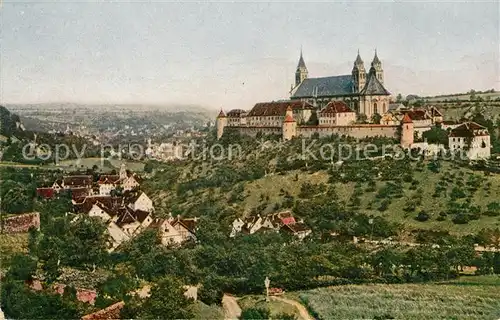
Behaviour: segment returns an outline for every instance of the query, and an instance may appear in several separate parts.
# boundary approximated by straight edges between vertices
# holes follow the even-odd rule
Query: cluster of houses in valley
[[[124,242],[133,238],[147,229],[157,229],[163,245],[180,244],[189,240],[197,241],[195,235],[197,223],[197,218],[183,218],[179,217],[155,218],[153,201],[140,188],[141,177],[129,172],[123,164],[120,169],[119,175],[105,174],[99,176],[96,181],[92,175],[68,175],[57,181],[50,187],[37,189],[37,194],[44,198],[51,198],[62,192],[66,191],[71,193],[74,211],[77,215],[75,220],[84,215],[101,218],[107,226],[107,230],[110,236],[109,251],[113,251]]]
[[[301,220],[297,221],[296,219],[290,211],[284,211],[263,216],[259,215],[249,217],[245,219],[237,218],[233,221],[230,237],[235,237],[239,234],[253,234],[259,231],[267,231],[284,232],[292,235],[301,240],[308,236],[313,231]]]

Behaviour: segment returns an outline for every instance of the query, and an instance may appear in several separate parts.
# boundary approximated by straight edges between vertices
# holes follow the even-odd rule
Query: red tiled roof
[[[488,136],[489,134],[488,129],[474,122],[467,122],[462,124],[454,129],[452,129],[449,136],[452,137],[465,137],[484,136]]]
[[[121,227],[126,224],[132,223],[136,221],[136,219],[130,209],[124,207],[119,209],[119,216],[116,222],[117,225]]]
[[[85,187],[79,187],[77,188],[71,188],[71,192],[72,198],[73,200],[77,200],[83,198],[84,198],[89,195],[89,189]]]
[[[287,114],[285,117],[285,118],[284,122],[286,123],[295,122],[295,121],[292,115],[291,114]]]
[[[196,229],[196,220],[192,218],[189,218],[183,219],[178,218],[174,220],[171,225],[174,226],[177,224],[181,224],[183,226],[189,231],[194,234]]]
[[[288,224],[284,226],[290,231],[295,234],[296,233],[305,231],[309,231],[310,229],[306,224],[302,223],[296,223],[292,224]]]
[[[284,217],[286,218],[281,218],[282,223],[285,225],[292,224],[296,222],[294,217]]]
[[[345,102],[341,101],[332,101],[327,104],[327,106],[319,113],[322,114],[342,113],[350,113],[355,112],[349,108]]]
[[[56,191],[52,188],[37,188],[36,191],[38,196],[48,199],[52,198],[54,196],[55,192]]]
[[[140,222],[142,223],[150,214],[149,212],[140,210],[135,210],[137,211],[134,211],[135,218]]]
[[[409,113],[405,113],[403,119],[402,118],[402,123],[413,123],[412,118],[407,114]]]
[[[86,315],[81,318],[81,320],[103,320],[120,319],[120,312],[123,307],[124,307],[125,303],[122,301],[120,301],[104,309],[98,311],[94,313]]]
[[[63,182],[65,186],[70,187],[89,187],[93,184],[92,183],[93,180],[91,175],[77,175],[73,176],[67,176],[63,178]]]
[[[74,204],[74,209],[76,213],[88,213],[94,204],[99,203],[103,205],[107,208],[111,209],[119,207],[123,205],[123,197],[101,196],[90,196],[86,197],[82,202]]]
[[[241,109],[233,109],[231,110],[227,113],[228,118],[229,117],[241,117],[244,113],[245,115],[246,111]]]
[[[261,103],[257,103],[248,114],[247,117],[258,116],[284,116],[288,107],[291,107],[292,110],[313,109],[314,107],[310,104],[306,102],[298,100],[291,101],[267,102]]]
[[[120,178],[120,176],[118,175],[102,175],[98,178],[100,179],[96,182],[99,184],[116,184],[119,182]]]
[[[405,115],[407,115],[414,121],[420,121],[427,120],[431,119],[431,118],[428,113],[424,110],[418,109],[413,109],[415,110],[411,110],[405,111]]]
[[[143,194],[143,192],[138,190],[130,190],[124,192],[124,199],[125,203],[135,203],[139,197]]]

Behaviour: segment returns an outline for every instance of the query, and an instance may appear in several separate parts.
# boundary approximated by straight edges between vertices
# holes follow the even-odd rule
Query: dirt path
[[[312,317],[304,306],[298,302],[294,300],[287,299],[280,297],[276,296],[272,296],[271,299],[276,300],[278,300],[288,304],[292,305],[298,309],[299,310],[300,318],[304,320],[314,320],[314,318]]]
[[[238,319],[241,314],[241,309],[238,304],[236,299],[232,296],[225,294],[224,295],[222,301],[222,303],[225,315],[225,319]]]

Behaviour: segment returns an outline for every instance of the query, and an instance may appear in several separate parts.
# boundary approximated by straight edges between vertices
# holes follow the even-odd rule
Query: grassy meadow
[[[468,320],[477,319],[492,320],[500,318],[500,276],[476,276],[474,277],[463,277],[458,280],[440,283],[418,284],[401,284],[387,285],[381,284],[359,285],[350,285],[316,289],[299,293],[298,298],[320,319],[413,319],[417,320],[430,319],[461,319]]]
[[[238,299],[238,304],[242,309],[253,308],[265,309],[269,309],[272,317],[278,315],[286,314],[295,316],[299,319],[299,311],[294,306],[284,302],[276,300],[272,300],[267,303],[264,295],[249,295]]]
[[[117,159],[108,160],[97,157],[95,158],[90,158],[76,159],[60,161],[58,165],[53,165],[47,166],[53,169],[61,169],[69,171],[80,169],[91,169],[95,166],[97,166],[99,170],[105,172],[113,170],[113,169],[118,171],[121,165],[122,161]],[[144,168],[144,163],[132,161],[125,161],[128,169],[135,172],[142,172]]]
[[[0,268],[3,268],[3,266],[6,262],[6,260],[10,259],[14,255],[18,253],[26,253],[28,249],[28,233],[20,233],[16,234],[0,234],[0,264],[1,262]]]

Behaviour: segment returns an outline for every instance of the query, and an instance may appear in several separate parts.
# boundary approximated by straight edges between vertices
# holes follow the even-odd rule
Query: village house
[[[110,195],[111,191],[116,189],[120,184],[120,176],[118,175],[100,175],[99,179],[97,183],[99,187],[99,195]]]
[[[153,221],[153,219],[150,212],[138,210],[133,210],[124,204],[120,206],[108,207],[100,201],[96,201],[88,212],[88,216],[101,218],[106,225],[109,234],[111,238],[110,251],[114,250],[122,243],[130,239],[138,234],[148,227]]]
[[[72,176],[67,176],[63,177],[62,183],[61,187],[64,189],[69,190],[84,188],[91,190],[92,189],[93,181],[93,177],[90,175],[70,175]]]
[[[474,122],[466,122],[451,130],[448,140],[449,140],[449,147],[452,152],[465,152],[467,157],[472,160],[479,159],[486,159],[490,157],[491,153],[491,147],[490,136],[487,128],[480,125]]]
[[[296,222],[298,223],[286,224],[281,228],[281,231],[283,231],[292,235],[300,240],[301,240],[308,236],[308,235],[312,233],[312,231],[305,223],[301,222]]]
[[[319,112],[319,118],[318,116],[320,126],[345,126],[356,123],[356,113],[349,108],[345,102],[341,101],[330,101],[324,109]]]
[[[276,102],[271,102],[257,103],[247,115],[246,118],[246,125],[252,127],[281,127],[285,119],[286,109],[291,108],[293,115],[295,121],[300,124],[304,124],[308,122],[311,117],[312,113],[315,108],[309,103],[302,101],[278,101]]]
[[[153,212],[154,208],[152,200],[143,192],[138,190],[134,191],[128,191],[124,193],[124,198],[129,208],[130,208],[135,211],[139,210],[142,211],[149,212]]]
[[[196,232],[197,218],[184,218],[178,217],[174,218],[170,217],[166,219],[157,219],[150,224],[149,228],[158,230],[162,245],[182,244],[187,241],[191,240],[196,241]]]
[[[230,237],[235,237],[238,233],[253,234],[260,230],[279,232],[283,231],[302,239],[312,232],[310,228],[301,221],[296,221],[296,220],[291,211],[285,211],[283,212],[273,213],[262,217],[258,215],[243,220],[239,218],[233,219],[231,234],[230,232]]]
[[[242,232],[242,228],[245,226],[245,222],[240,218],[236,218],[232,223],[232,227],[230,235],[230,237],[235,237],[238,233]]]

